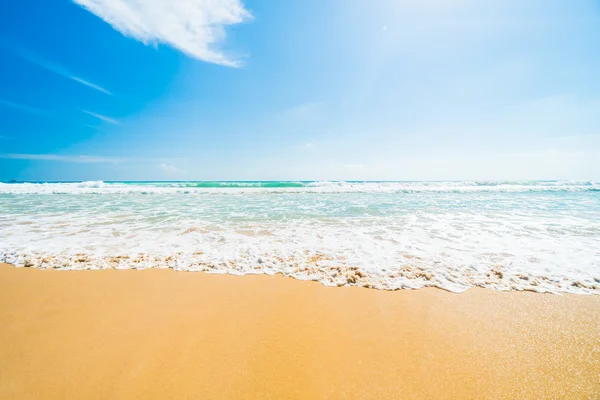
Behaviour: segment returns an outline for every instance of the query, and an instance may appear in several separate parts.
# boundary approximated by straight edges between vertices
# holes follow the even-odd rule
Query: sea
[[[67,270],[170,268],[179,271],[198,271],[221,274],[280,274],[298,279],[317,281],[328,286],[355,286],[384,290],[413,289],[435,287],[454,292],[462,292],[472,287],[557,293],[600,294],[600,181],[481,181],[439,182],[267,181],[94,182],[0,183],[0,261],[20,267]]]

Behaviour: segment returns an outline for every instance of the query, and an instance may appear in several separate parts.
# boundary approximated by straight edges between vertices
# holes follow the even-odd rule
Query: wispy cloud
[[[320,116],[324,112],[325,108],[325,103],[318,101],[312,101],[296,105],[285,110],[283,114],[287,117],[297,119],[312,119]]]
[[[14,102],[0,98],[0,105],[1,105],[15,109],[24,112],[38,115],[50,118],[56,118],[56,116],[51,112],[40,109],[23,104]]]
[[[596,134],[600,128],[600,98],[588,98],[569,93],[564,93],[543,97],[523,104],[511,121],[511,125],[517,125],[530,131],[538,131],[548,135],[565,136],[578,136]]]
[[[184,171],[178,167],[172,164],[164,163],[159,163],[158,166],[163,172],[170,174],[180,173]]]
[[[31,154],[11,153],[9,154],[0,154],[0,158],[7,159],[33,160],[42,161],[52,161],[74,163],[89,163],[93,164],[102,163],[111,163],[115,164],[123,162],[123,159],[112,157],[95,156],[85,155],[68,155],[46,154]]]
[[[24,48],[14,44],[10,44],[0,38],[0,44],[14,53],[23,59],[29,62],[65,78],[70,79],[76,82],[108,95],[112,95],[112,93],[106,89],[96,84],[90,82],[74,74],[64,67],[56,63],[54,63]]]
[[[19,103],[4,99],[0,98],[0,106],[8,107],[23,112],[48,118],[59,122],[64,123],[74,124],[73,122],[66,119],[60,117],[54,113],[49,111],[29,106],[25,104]],[[119,124],[119,121],[113,119],[99,114],[84,110],[80,110],[83,112],[94,117],[106,122],[113,124]],[[83,124],[83,126],[93,129],[98,129],[99,127],[93,125],[87,124]]]
[[[550,139],[562,140],[577,139],[597,138],[600,137],[600,133],[598,134],[577,134],[564,136],[552,137]]]
[[[112,95],[112,93],[105,89],[97,85],[87,81],[81,78],[73,76],[70,76],[71,79],[82,84],[101,92],[102,92],[108,95]]]
[[[124,157],[72,154],[68,155],[62,154],[42,154],[20,153],[0,153],[0,159],[43,161],[71,163],[92,164],[134,164],[151,166],[156,165],[165,172],[172,173],[186,172],[184,170],[171,163],[176,162],[185,162],[186,158],[154,158],[132,157]]]
[[[112,118],[96,113],[86,110],[82,110],[84,109],[80,110],[84,113],[94,117],[105,122],[107,122],[113,124],[120,124],[120,122]]]
[[[131,37],[146,44],[165,43],[197,59],[226,66],[239,66],[240,62],[227,56],[216,46],[225,39],[225,27],[240,23],[251,18],[250,12],[246,10],[240,0],[188,0],[184,1],[162,0],[72,0],[104,20],[124,35]]]

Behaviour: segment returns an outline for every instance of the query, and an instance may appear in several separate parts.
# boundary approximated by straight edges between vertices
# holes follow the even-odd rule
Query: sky
[[[0,181],[143,180],[516,180],[547,179],[600,180],[600,2],[593,0],[368,0],[314,0],[292,1],[252,0],[22,0],[3,3],[0,15]]]

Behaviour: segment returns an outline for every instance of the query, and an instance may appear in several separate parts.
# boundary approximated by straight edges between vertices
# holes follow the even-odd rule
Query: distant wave
[[[494,181],[400,182],[316,181],[207,181],[155,182],[116,182],[89,181],[83,182],[19,183],[0,183],[0,194],[81,194],[90,193],[94,194],[129,193],[151,194],[170,193],[195,194],[211,193],[222,194],[257,193],[416,193],[458,193],[489,192],[517,193],[522,192],[588,192],[600,191],[600,181]]]
[[[156,187],[190,188],[290,188],[305,187],[308,182],[288,181],[196,181],[174,182],[114,182],[114,184],[121,184],[133,186]]]

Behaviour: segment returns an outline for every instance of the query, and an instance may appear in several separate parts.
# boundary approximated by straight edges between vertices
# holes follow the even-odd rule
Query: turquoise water
[[[119,184],[140,186],[163,187],[176,187],[199,188],[295,188],[304,187],[312,182],[310,181],[299,182],[293,181],[121,181],[111,181],[107,184]]]
[[[434,286],[458,292],[473,286],[482,286],[500,290],[510,289],[561,292],[600,293],[600,185],[596,182],[308,182],[92,182],[0,184],[0,261],[43,268],[80,269],[115,268],[162,268],[219,273],[280,273],[302,279],[317,280],[327,285],[357,285],[383,289],[415,288]]]

